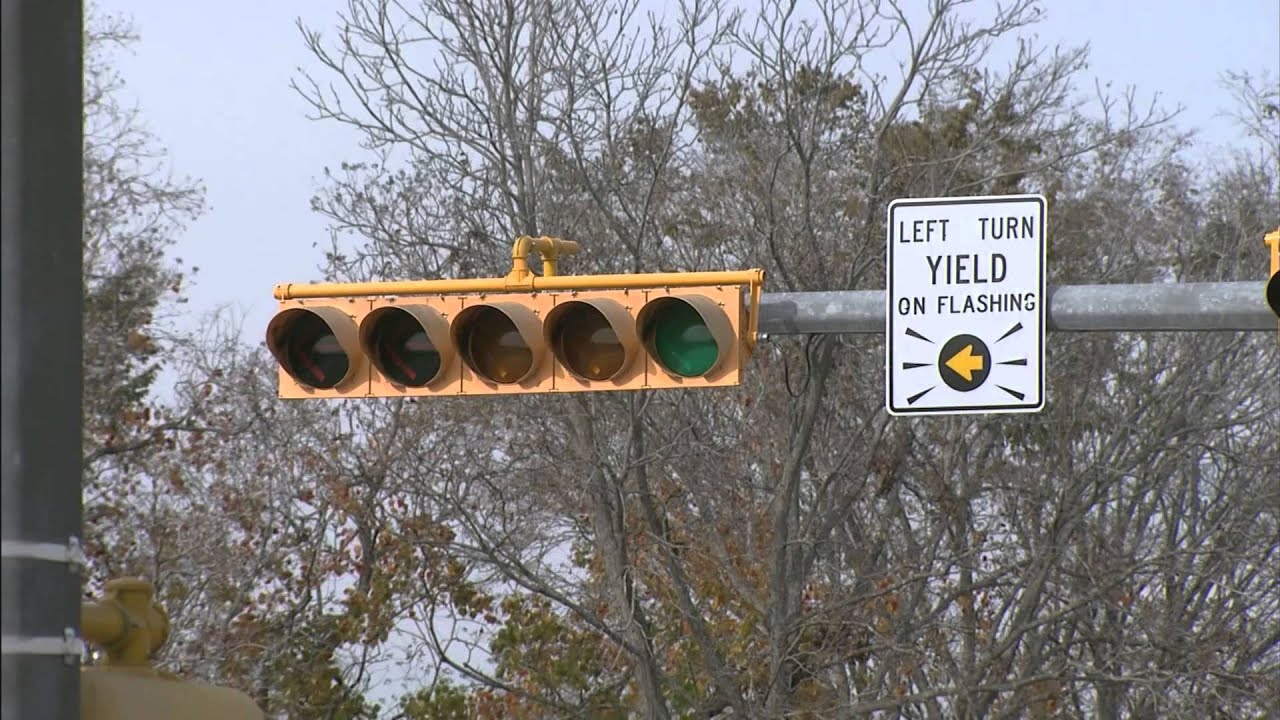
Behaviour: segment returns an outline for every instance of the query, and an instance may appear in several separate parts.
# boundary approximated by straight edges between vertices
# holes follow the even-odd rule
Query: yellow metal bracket
[[[518,289],[525,286],[533,276],[528,264],[528,256],[530,252],[536,252],[541,256],[543,265],[543,277],[552,277],[558,275],[558,259],[561,254],[576,254],[580,248],[576,242],[552,237],[541,237],[519,236],[514,243],[512,252],[513,268],[506,278],[511,284],[510,289]]]
[[[513,268],[507,276],[499,278],[454,279],[305,284],[283,283],[275,285],[273,296],[279,300],[310,299],[365,296],[401,296],[482,293],[632,289],[662,287],[694,287],[712,285],[738,285],[747,287],[748,297],[746,328],[743,339],[749,352],[754,350],[757,338],[759,310],[765,270],[615,274],[564,276],[558,274],[559,256],[579,252],[579,243],[557,238],[520,236],[515,241],[512,252]],[[528,257],[531,252],[539,253],[543,263],[543,276],[534,275],[529,268]]]
[[[150,659],[169,637],[169,620],[167,614],[153,602],[154,589],[151,583],[143,579],[121,578],[107,582],[105,596],[101,601],[82,603],[81,617],[82,631],[87,641],[103,649],[107,654],[106,666],[144,671],[150,670]]]
[[[1280,227],[1274,231],[1269,233],[1264,236],[1264,243],[1268,245],[1270,249],[1270,276],[1280,272]]]
[[[150,660],[168,638],[170,629],[168,615],[154,601],[154,586],[142,578],[120,578],[107,582],[105,596],[100,601],[81,603],[81,626],[85,639],[105,652],[106,660],[82,668],[80,686],[82,720],[167,720],[178,717],[190,720],[263,720],[265,716],[248,696],[233,689],[183,681],[175,675],[155,669]]]
[[[757,279],[749,283],[747,314],[747,327],[743,338],[748,354],[753,354],[758,340],[759,311],[764,277],[764,272],[761,268],[750,272],[757,273]]]

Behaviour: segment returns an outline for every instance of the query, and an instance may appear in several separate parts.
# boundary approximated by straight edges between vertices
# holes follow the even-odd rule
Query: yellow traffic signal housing
[[[369,393],[370,373],[367,359],[359,346],[359,328],[361,322],[370,311],[369,299],[352,297],[320,300],[292,300],[283,302],[267,327],[267,346],[279,365],[279,395],[286,398],[366,397]]]
[[[639,289],[596,293],[573,293],[556,296],[557,302],[547,316],[543,328],[549,349],[554,358],[553,387],[564,391],[587,390],[618,390],[638,387],[644,384],[646,367],[640,356],[642,352],[634,316],[636,309],[644,303],[645,293]]]
[[[646,302],[637,315],[636,322],[646,358],[645,387],[658,388],[730,386],[740,384],[743,363],[754,344],[754,330],[747,334],[740,286],[713,286],[650,291],[646,292]]]
[[[749,355],[742,285],[700,287],[513,293],[285,300],[268,328],[268,345],[278,364],[281,398],[404,397],[598,391],[738,385],[744,359]]]
[[[542,321],[554,307],[554,298],[544,293],[524,294],[466,295],[459,297],[461,308],[451,322],[449,339],[460,360],[461,380],[456,392],[469,395],[544,392],[554,390],[553,374]]]
[[[178,717],[187,720],[263,720],[265,716],[247,696],[235,690],[198,683],[181,681],[173,677],[158,673],[146,673],[88,667],[81,671],[81,720],[171,720]]]
[[[1264,236],[1264,243],[1268,245],[1270,252],[1270,276],[1265,288],[1265,298],[1268,305],[1278,319],[1278,330],[1280,330],[1280,227]],[[1277,339],[1280,341],[1280,334]]]
[[[506,278],[297,286],[276,286],[280,307],[267,329],[267,342],[280,367],[280,397],[290,398],[476,395],[728,386],[740,383],[743,364],[754,347],[763,271],[558,277],[546,256],[574,250],[577,246],[550,238],[521,238],[513,252],[516,267]],[[544,276],[529,274],[523,254],[540,247],[544,255]]]
[[[1274,231],[1267,233],[1264,237],[1264,243],[1269,247],[1269,257],[1270,275],[1273,276],[1280,272],[1280,226]]]
[[[360,322],[358,334],[358,351],[363,353],[371,365],[368,395],[377,397],[392,396],[416,396],[458,393],[461,380],[461,365],[450,337],[449,323],[462,309],[462,298],[455,296],[440,297],[422,296],[379,298],[371,301],[369,311]]]

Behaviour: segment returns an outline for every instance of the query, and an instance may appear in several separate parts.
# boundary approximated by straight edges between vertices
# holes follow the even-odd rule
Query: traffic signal
[[[359,349],[358,324],[368,312],[369,300],[361,298],[341,298],[320,302],[304,300],[281,302],[279,310],[267,327],[267,345],[280,366],[281,378],[281,397],[334,397],[367,395],[369,379],[366,359]],[[291,387],[286,387],[286,376]]]
[[[1277,330],[1278,329],[1277,341],[1280,342],[1280,227],[1264,236],[1264,243],[1269,246],[1270,254],[1270,276],[1265,289],[1265,299],[1271,310],[1278,318]]]
[[[1268,304],[1273,312],[1280,319],[1280,228],[1264,236],[1264,241],[1270,248],[1270,278],[1266,286],[1265,296]]]
[[[279,395],[286,398],[385,397],[569,392],[729,386],[740,383],[743,366],[754,346],[763,271],[582,276],[559,276],[545,262],[557,239],[517,239],[514,271],[504,278],[407,282],[276,286],[279,309],[267,328],[267,345],[280,366]],[[531,249],[544,248],[544,275],[534,276],[522,265],[521,240]]]

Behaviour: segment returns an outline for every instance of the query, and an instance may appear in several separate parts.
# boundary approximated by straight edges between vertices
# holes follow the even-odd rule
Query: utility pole
[[[82,555],[78,551],[81,519],[82,259],[82,156],[83,10],[81,1],[7,0],[0,2],[0,130],[2,269],[2,413],[0,417],[3,537],[3,719],[72,720],[80,716],[79,639]]]

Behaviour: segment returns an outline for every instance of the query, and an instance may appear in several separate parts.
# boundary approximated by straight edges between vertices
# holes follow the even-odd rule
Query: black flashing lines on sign
[[[930,365],[929,363],[903,362],[902,365],[903,369],[912,369],[922,367],[926,367]]]
[[[934,387],[932,386],[914,395],[907,398],[907,402],[909,405],[913,404],[922,397],[931,391]]]
[[[922,340],[931,344],[934,342],[910,328],[907,328],[905,332],[909,336]]]
[[[1023,329],[1023,326],[1021,322],[1018,322],[996,341],[997,342],[1001,341]]]
[[[1001,361],[997,364],[1003,365],[1027,366],[1027,361],[1024,357],[1023,358],[1005,361]]]
[[[997,387],[1014,397],[1020,401],[1025,399],[1025,394],[1011,389],[1001,385],[997,385]]]

